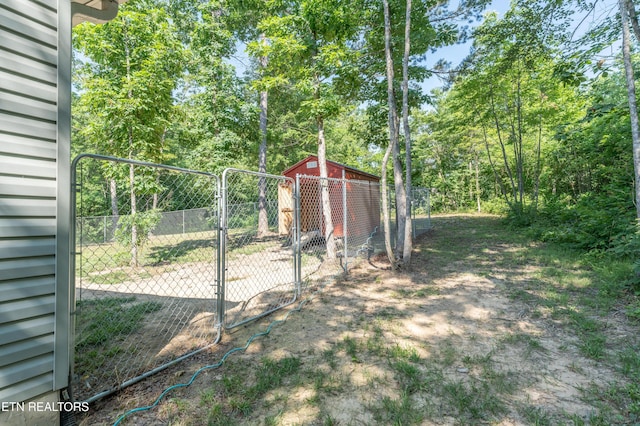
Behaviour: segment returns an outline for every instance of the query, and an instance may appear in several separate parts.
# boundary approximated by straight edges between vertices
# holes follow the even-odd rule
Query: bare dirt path
[[[417,241],[411,273],[392,273],[381,257],[360,264],[348,277],[321,290],[282,323],[274,326],[268,336],[257,338],[246,351],[230,355],[222,367],[203,371],[190,386],[171,390],[155,408],[129,415],[119,424],[134,425],[293,425],[446,424],[547,425],[566,424],[639,424],[638,389],[628,372],[640,366],[638,358],[638,327],[614,306],[591,306],[588,301],[597,299],[597,281],[592,271],[567,257],[555,257],[541,246],[504,229],[497,217],[460,215],[435,217],[433,230]],[[81,425],[113,424],[125,411],[150,404],[169,386],[187,382],[200,367],[217,363],[228,349],[245,344],[247,338],[288,314],[286,310],[225,335],[219,346],[93,405],[88,416],[78,419]]]

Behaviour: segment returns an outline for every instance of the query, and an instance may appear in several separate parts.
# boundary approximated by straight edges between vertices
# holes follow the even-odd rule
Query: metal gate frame
[[[76,344],[76,317],[77,313],[76,286],[76,256],[82,253],[76,249],[77,194],[80,189],[77,170],[82,159],[92,159],[100,161],[144,167],[186,174],[203,176],[214,181],[216,186],[216,218],[215,233],[216,237],[215,298],[211,300],[216,303],[215,318],[213,326],[216,331],[215,339],[204,346],[180,356],[135,377],[127,378],[110,389],[104,390],[88,398],[84,402],[90,403],[116,392],[142,380],[215,345],[221,340],[222,332],[222,312],[220,308],[222,304],[220,248],[221,243],[219,222],[220,216],[220,203],[221,189],[219,176],[210,173],[171,166],[95,154],[80,154],[71,163],[71,202],[70,245],[72,249],[70,260],[70,287],[69,291],[70,299],[70,335],[69,382],[73,393],[72,383],[74,383]]]
[[[300,283],[298,279],[298,257],[296,251],[297,217],[294,213],[289,238],[289,242],[291,247],[289,255],[292,266],[291,271],[291,282],[277,283],[273,286],[262,291],[247,289],[250,293],[240,309],[243,312],[251,300],[261,294],[274,293],[274,289],[280,286],[291,285],[292,294],[290,299],[279,299],[274,303],[269,303],[266,308],[252,315],[231,323],[228,320],[229,310],[227,300],[231,281],[228,275],[230,267],[230,261],[227,256],[229,252],[229,232],[230,226],[229,207],[230,203],[229,196],[230,192],[229,181],[231,175],[242,175],[260,180],[267,179],[280,183],[285,183],[291,187],[291,202],[294,212],[299,211],[295,187],[295,183],[293,179],[283,176],[231,168],[226,168],[222,174],[222,191],[220,227],[221,231],[221,241],[219,257],[222,265],[221,272],[221,289],[223,310],[222,315],[223,329],[231,329],[263,317],[294,303],[298,299],[300,288]],[[277,240],[278,244],[286,244],[281,240]]]

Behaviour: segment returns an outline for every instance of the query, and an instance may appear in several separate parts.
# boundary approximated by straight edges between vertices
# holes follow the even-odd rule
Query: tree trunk
[[[391,243],[391,231],[390,224],[388,187],[387,182],[387,173],[388,161],[391,155],[392,146],[390,144],[387,148],[383,157],[381,168],[381,190],[382,208],[383,224],[385,248],[389,261],[393,269],[396,269],[397,262],[395,256]]]
[[[397,222],[396,226],[397,232],[397,237],[396,250],[400,259],[404,253],[405,241],[405,231],[407,219],[407,195],[404,184],[403,170],[400,158],[400,150],[399,135],[396,135],[395,142],[393,146],[393,160],[394,182],[396,201],[396,212]],[[397,118],[395,128],[399,131],[399,124]]]
[[[382,170],[382,183],[383,213],[385,228],[385,245],[388,257],[393,269],[397,269],[398,265],[390,243],[390,224],[387,197],[387,188],[386,169],[389,157],[398,143],[397,118],[396,105],[393,85],[394,81],[394,76],[393,61],[391,53],[391,30],[389,4],[387,0],[383,0],[385,35],[385,49],[388,101],[389,139],[389,145],[383,159]]]
[[[517,192],[516,183],[514,180],[512,171],[508,161],[508,157],[502,135],[499,119],[497,115],[493,93],[494,92],[490,92],[490,100],[492,115],[493,116],[497,134],[498,139],[502,153],[503,160],[504,166],[508,176],[511,185],[512,201],[513,203],[517,203]],[[507,200],[507,202],[511,208],[514,208],[514,205]],[[488,144],[487,149],[488,151]],[[486,136],[485,139],[486,142]]]
[[[485,147],[487,154],[489,163],[493,172],[496,185],[500,186],[500,191],[504,198],[506,203],[511,206],[507,193],[507,191],[505,187],[501,177],[499,175],[496,167],[491,156],[491,153],[488,141],[487,133],[486,129],[483,124],[483,136]]]
[[[635,178],[635,202],[637,218],[640,219],[640,138],[639,123],[637,109],[633,69],[631,59],[631,51],[630,47],[631,41],[628,12],[626,7],[625,0],[619,0],[619,6],[622,23],[622,30],[623,40],[622,47],[626,78],[630,115],[631,129],[633,145],[633,154]]]
[[[640,41],[640,26],[638,22],[638,18],[636,13],[635,6],[633,0],[626,0],[626,9],[628,13],[629,20],[637,41]]]
[[[117,196],[117,183],[115,178],[110,178],[109,181],[111,204],[112,219],[113,233],[117,229],[117,225],[119,217],[118,201]]]
[[[322,116],[317,116],[318,136],[318,160],[320,172],[321,196],[322,210],[324,222],[324,233],[326,244],[327,254],[327,258],[332,259],[336,259],[336,245],[334,235],[334,229],[332,219],[332,214],[330,202],[330,197],[326,153],[326,144],[324,132],[324,120]]]
[[[130,163],[129,170],[130,192],[130,205],[131,227],[131,232],[130,265],[134,267],[138,267],[138,250],[137,237],[138,231],[136,223],[137,203],[135,188],[135,172],[134,165]],[[129,99],[133,99],[133,94],[131,86],[131,62],[130,51],[127,39],[126,27],[125,30],[125,41],[124,45],[126,65],[126,76],[128,88],[128,93],[127,95]],[[134,141],[133,130],[130,126],[128,129],[128,143],[129,147],[128,154],[128,158],[132,160],[134,156]]]
[[[475,175],[476,196],[477,206],[477,212],[480,213],[481,211],[481,193],[479,173],[479,156],[477,151],[474,146],[474,153]]]
[[[542,128],[543,122],[542,115],[539,116],[539,121],[538,138],[536,150],[536,167],[535,171],[534,192],[534,201],[533,199],[534,207],[534,214],[537,214],[538,207],[539,201],[539,194],[541,171],[541,152],[542,132]]]
[[[403,76],[402,89],[403,93],[402,108],[402,114],[405,142],[405,154],[406,158],[405,162],[406,172],[405,177],[406,181],[405,198],[405,220],[404,233],[403,262],[406,267],[410,267],[411,258],[411,254],[413,246],[412,241],[413,235],[412,228],[411,205],[412,201],[411,152],[411,134],[409,124],[408,87],[409,73],[408,68],[411,42],[410,38],[411,26],[411,14],[412,4],[411,0],[406,0],[404,53],[403,58]]]
[[[260,91],[260,115],[259,122],[261,139],[259,149],[259,158],[258,171],[261,173],[267,173],[267,128],[268,94],[267,90]],[[258,202],[258,229],[257,233],[258,237],[265,236],[268,232],[267,195],[267,185],[266,178],[260,176],[258,184],[259,193]],[[264,72],[268,64],[268,59],[265,55],[259,58],[260,69]],[[261,43],[266,43],[266,38],[263,32],[260,36]]]

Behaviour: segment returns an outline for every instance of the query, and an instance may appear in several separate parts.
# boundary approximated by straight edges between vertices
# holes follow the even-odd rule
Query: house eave
[[[71,0],[72,24],[74,26],[86,21],[98,24],[105,23],[113,19],[117,16],[119,5],[127,1],[128,0]]]

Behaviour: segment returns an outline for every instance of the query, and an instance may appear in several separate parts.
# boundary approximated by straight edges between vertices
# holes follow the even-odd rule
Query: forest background
[[[115,20],[104,25],[82,24],[74,29],[73,151],[97,153],[219,173],[228,166],[276,174],[325,145],[327,158],[389,179],[400,190],[405,183],[432,188],[431,206],[434,212],[475,211],[504,214],[509,225],[522,228],[542,240],[562,242],[596,256],[628,257],[633,263],[640,248],[632,135],[635,104],[628,101],[635,75],[628,68],[637,68],[637,23],[635,0],[605,1],[576,0],[512,1],[505,15],[485,11],[489,1],[323,0],[128,0]],[[438,48],[472,40],[470,55],[456,68],[434,54]],[[107,169],[96,172],[95,200],[127,178]],[[232,66],[238,45],[246,46],[248,58],[243,76]],[[117,215],[113,205],[87,200],[91,215]],[[442,77],[444,87],[424,94],[422,82],[435,75]],[[139,191],[153,191],[154,179],[141,181]],[[394,149],[391,170],[386,165],[392,144]]]

